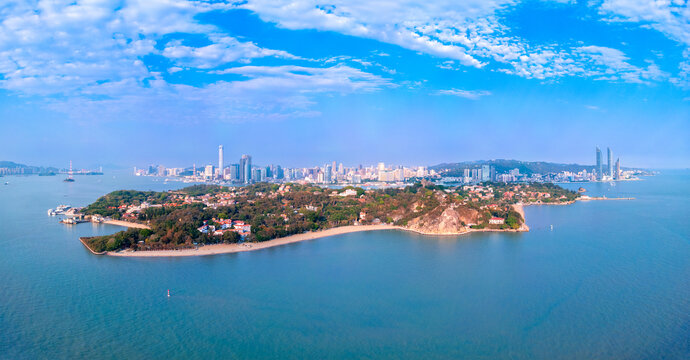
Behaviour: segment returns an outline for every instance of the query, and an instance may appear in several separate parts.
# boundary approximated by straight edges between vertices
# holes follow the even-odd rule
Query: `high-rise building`
[[[214,174],[214,169],[213,165],[207,165],[205,168],[204,173],[204,177],[208,178],[212,178]]]
[[[332,181],[332,169],[331,165],[326,164],[324,168],[324,182],[327,183],[331,183]]]
[[[610,148],[611,147],[607,147],[607,158],[608,174],[612,179],[614,176],[614,164],[612,160],[612,152]]]
[[[490,181],[491,170],[490,169],[490,165],[482,165],[481,170],[481,181]]]
[[[602,160],[602,156],[601,151],[598,146],[597,148],[596,146],[596,170],[597,174],[596,175],[598,180],[602,180],[603,176]]]
[[[230,169],[230,180],[233,181],[240,181],[241,172],[240,169],[240,164],[231,164]]]
[[[471,177],[472,181],[480,181],[481,179],[481,169],[476,168],[472,168],[474,169],[471,169]]]
[[[223,157],[224,157],[223,149],[223,145],[219,145],[219,152],[218,157],[219,157],[218,161],[219,161],[218,165],[218,169],[219,177],[222,178],[224,174],[223,169],[224,171],[224,161]]]
[[[252,171],[251,156],[244,154],[240,160],[240,182],[247,184],[252,183]]]
[[[619,180],[621,175],[620,164],[620,158],[618,158],[615,165],[615,175],[614,179],[616,180]]]
[[[254,170],[253,168],[251,179],[255,182],[260,182],[264,181],[266,176],[265,168],[255,168]]]

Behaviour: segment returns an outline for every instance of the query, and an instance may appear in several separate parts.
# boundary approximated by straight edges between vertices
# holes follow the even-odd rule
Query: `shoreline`
[[[525,232],[530,230],[525,223],[520,229],[465,229],[464,231],[447,233],[435,233],[425,232],[400,226],[385,224],[379,225],[352,225],[337,227],[319,231],[302,233],[274,239],[263,242],[252,243],[218,244],[205,245],[192,249],[166,250],[149,250],[139,251],[123,250],[115,252],[105,252],[101,253],[91,252],[97,255],[103,255],[123,257],[167,257],[200,256],[224,254],[253,251],[300,242],[344,234],[368,231],[393,230],[407,231],[426,236],[458,236],[476,232]],[[82,241],[87,248],[86,244]]]
[[[258,250],[283,245],[326,237],[350,233],[366,231],[387,230],[400,229],[400,227],[386,224],[380,225],[353,225],[337,227],[319,231],[291,235],[286,237],[278,238],[262,242],[252,243],[220,244],[214,244],[201,246],[194,249],[166,250],[156,250],[138,251],[124,250],[116,252],[105,252],[104,255],[112,256],[131,257],[168,257],[191,256],[198,256],[222,254],[242,252]]]
[[[225,254],[252,251],[315,239],[356,232],[386,230],[395,230],[406,231],[427,236],[458,236],[476,232],[530,232],[529,227],[526,223],[524,206],[543,205],[569,205],[576,201],[562,203],[536,203],[514,204],[512,208],[523,217],[523,224],[517,229],[476,229],[466,228],[461,231],[440,233],[426,232],[401,226],[387,224],[375,225],[354,225],[342,226],[319,231],[307,232],[274,239],[263,242],[250,243],[218,244],[205,245],[192,249],[166,250],[151,250],[133,251],[128,249],[115,252],[105,252],[99,253],[92,251],[80,237],[80,242],[95,255],[102,255],[124,257],[166,257],[199,256]],[[112,220],[104,223],[128,227],[150,229],[147,225],[122,221]],[[604,200],[602,199],[590,199],[594,200]]]

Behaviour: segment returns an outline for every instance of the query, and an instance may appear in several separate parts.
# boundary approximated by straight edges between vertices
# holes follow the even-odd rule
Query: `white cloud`
[[[419,1],[409,0],[380,2],[339,0],[330,2],[329,6],[323,6],[320,2],[308,0],[293,1],[289,0],[250,0],[238,6],[254,11],[264,20],[274,22],[287,29],[316,29],[336,32],[359,37],[374,39],[431,55],[457,60],[467,66],[482,67],[485,63],[470,54],[485,47],[494,47],[492,51],[499,53],[506,50],[484,38],[484,35],[499,32],[500,25],[496,19],[495,12],[507,5],[514,4],[514,0]]]
[[[598,110],[601,109],[597,106],[593,105],[585,105],[585,109],[586,108],[590,110]]]
[[[283,51],[262,48],[251,42],[241,42],[234,38],[220,34],[211,34],[207,36],[213,43],[209,45],[198,47],[193,47],[182,45],[181,41],[172,41],[167,43],[162,55],[174,60],[177,64],[205,69],[214,68],[227,63],[241,61],[255,58],[268,57],[277,57],[296,60],[300,58]]]
[[[168,0],[134,0],[125,2],[113,0],[73,2],[65,0],[39,0],[34,2],[12,1],[0,6],[0,87],[29,94],[49,95],[53,94],[74,95],[93,84],[104,82],[117,82],[127,79],[143,83],[153,75],[139,58],[151,54],[159,54],[155,47],[165,34],[205,34],[213,44],[197,48],[186,46],[171,40],[160,54],[171,57],[178,65],[205,68],[218,66],[229,62],[248,61],[253,58],[270,56],[296,59],[287,52],[262,48],[250,42],[242,42],[234,38],[217,33],[215,27],[198,23],[195,17],[200,13],[228,7],[223,4],[211,4],[200,1]]]
[[[659,68],[653,61],[649,60],[646,68],[634,66],[628,62],[629,58],[624,53],[619,50],[605,47],[595,46],[584,46],[576,49],[576,54],[582,55],[583,61],[588,61],[590,64],[586,73],[591,76],[600,76],[606,79],[619,79],[622,81],[633,83],[645,83],[649,81],[657,81],[669,77],[669,74],[662,71]]]
[[[554,44],[531,44],[525,39],[508,35],[510,29],[501,22],[500,12],[520,2],[516,0],[469,0],[461,1],[447,0],[431,1],[409,0],[374,2],[359,0],[332,0],[327,7],[319,0],[248,0],[237,6],[256,12],[263,20],[276,23],[280,26],[289,29],[314,29],[337,32],[397,45],[410,50],[449,60],[437,66],[446,69],[458,69],[455,64],[480,68],[491,63],[493,70],[527,78],[550,79],[569,76],[588,77],[599,79],[611,78],[616,81],[644,83],[666,79],[670,76],[653,63],[646,67],[631,66],[624,55],[618,50],[593,46],[566,47]],[[567,6],[577,3],[569,0],[550,0]],[[614,7],[610,3],[620,5],[621,1],[602,4],[602,9]],[[690,31],[676,29],[679,35],[690,34]],[[641,4],[649,0],[635,1]],[[687,15],[687,8],[682,12]],[[660,20],[662,15],[656,15]]]
[[[328,5],[312,0],[251,0],[232,4],[200,0],[97,0],[76,2],[71,0],[5,0],[0,6],[0,88],[27,94],[34,94],[71,99],[66,102],[57,101],[52,106],[65,110],[85,108],[117,110],[116,106],[147,111],[144,100],[157,101],[185,113],[177,104],[201,101],[227,118],[249,117],[252,109],[260,116],[308,115],[318,93],[347,93],[393,87],[392,80],[356,68],[374,69],[378,73],[396,74],[396,70],[380,64],[389,54],[378,51],[363,59],[346,55],[317,61],[301,58],[282,50],[264,48],[257,44],[230,36],[217,27],[199,22],[199,15],[217,9],[242,8],[254,11],[262,19],[288,29],[316,29],[376,40],[439,58],[442,68],[458,69],[464,67],[485,68],[527,78],[552,79],[569,76],[589,77],[596,80],[641,83],[668,80],[680,86],[690,87],[690,55],[687,50],[675,76],[665,73],[651,59],[643,64],[632,61],[621,50],[585,44],[570,48],[553,44],[530,44],[527,40],[515,37],[502,22],[501,13],[519,0],[443,0],[433,1],[407,0],[374,2],[359,0],[334,0]],[[607,0],[594,4],[609,21],[641,22],[686,45],[690,43],[689,10],[678,1]],[[201,87],[168,84],[141,61],[147,55],[163,56],[169,60],[167,75],[190,69],[218,76],[229,74],[241,75],[241,80],[220,81]],[[437,92],[476,100],[490,92],[452,89]],[[238,66],[266,56],[279,60],[282,66]],[[183,41],[185,34],[199,34],[208,42],[197,47]],[[284,65],[298,60],[330,67]],[[408,79],[399,84],[408,87],[418,87],[421,82]]]
[[[347,66],[341,65],[325,68],[320,68],[287,65],[283,66],[247,66],[227,69],[215,72],[217,74],[238,74],[250,79],[236,83],[239,88],[260,90],[269,88],[272,92],[282,88],[292,91],[298,91],[302,93],[314,92],[338,92],[347,93],[359,91],[373,91],[385,86],[393,86],[390,80]]]
[[[637,22],[644,26],[650,27],[665,34],[669,37],[686,45],[690,45],[690,7],[688,7],[687,1],[681,0],[604,0],[599,6],[599,11],[611,21]]]
[[[219,81],[203,87],[170,84],[161,80],[151,81],[149,87],[141,88],[138,83],[128,80],[91,86],[84,92],[93,95],[109,94],[108,98],[95,100],[87,97],[76,97],[53,103],[52,109],[70,114],[76,119],[98,118],[102,121],[144,117],[156,121],[202,122],[208,120],[238,122],[257,120],[270,120],[319,115],[311,108],[315,103],[315,98],[322,94],[336,93],[345,94],[364,91],[374,91],[387,86],[393,86],[388,80],[344,65],[325,68],[314,68],[294,66],[265,67],[261,66],[245,66],[227,69],[216,73],[241,75],[245,79],[234,81]]]
[[[201,1],[167,0],[136,0],[124,2],[117,0],[89,1],[84,2],[39,0],[33,3],[18,1],[0,5],[0,87],[26,94],[50,96],[51,108],[65,112],[76,118],[86,116],[93,119],[154,118],[164,119],[185,118],[196,120],[201,118],[238,121],[253,118],[277,118],[314,115],[311,108],[318,93],[349,93],[357,91],[373,91],[391,85],[389,80],[348,66],[340,65],[322,68],[280,66],[274,67],[233,67],[224,72],[242,75],[244,79],[233,81],[217,81],[206,86],[176,85],[167,83],[159,74],[147,68],[141,58],[148,55],[163,55],[174,62],[166,71],[170,75],[188,68],[209,69],[240,63],[247,63],[256,58],[274,57],[289,61],[301,59],[284,51],[263,48],[251,42],[241,41],[225,34],[215,27],[198,23],[196,16],[207,11],[225,8],[225,4],[212,4]],[[190,46],[177,39],[184,38],[184,34],[201,34],[211,43],[203,46]],[[199,117],[199,106],[187,107],[200,104],[205,113]]]
[[[449,95],[461,97],[472,100],[477,100],[481,97],[491,95],[491,92],[483,90],[471,90],[451,89],[446,90],[440,90],[435,94],[440,95]]]

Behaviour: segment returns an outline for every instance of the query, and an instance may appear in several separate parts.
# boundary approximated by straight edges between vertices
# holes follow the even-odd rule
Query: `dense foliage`
[[[336,190],[307,185],[258,183],[254,185],[237,188],[206,185],[197,185],[170,192],[115,191],[100,198],[83,210],[86,215],[98,214],[118,219],[128,207],[145,205],[135,212],[137,221],[149,225],[151,230],[129,230],[106,236],[84,239],[94,251],[110,251],[128,248],[136,250],[190,248],[198,244],[231,243],[242,241],[236,232],[227,232],[220,236],[204,233],[198,230],[204,224],[218,226],[212,219],[229,219],[251,224],[251,233],[244,241],[264,241],[289,235],[347,225],[357,222],[364,224],[387,223],[405,226],[413,219],[423,217],[438,217],[449,206],[460,206],[479,214],[479,221],[474,228],[518,229],[524,221],[519,213],[511,209],[510,204],[516,201],[514,197],[504,199],[504,193],[515,190],[513,185],[491,184],[492,194],[471,193],[461,188],[449,189],[442,186],[418,183],[408,187],[371,190],[351,187]],[[529,191],[553,194],[543,201],[565,201],[576,198],[577,194],[551,184],[529,184]],[[493,216],[504,218],[506,223],[500,225],[488,225],[488,219]]]

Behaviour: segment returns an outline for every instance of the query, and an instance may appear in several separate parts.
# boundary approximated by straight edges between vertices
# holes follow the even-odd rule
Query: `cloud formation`
[[[270,57],[293,61],[302,59],[282,50],[267,49],[225,34],[216,27],[197,22],[196,16],[209,11],[227,9],[229,5],[213,2],[177,0],[85,1],[79,2],[38,0],[34,2],[14,1],[0,5],[0,87],[24,94],[50,97],[51,108],[79,117],[88,114],[112,113],[92,117],[97,119],[115,118],[127,114],[133,118],[154,110],[165,113],[169,106],[171,118],[178,113],[182,105],[202,105],[221,113],[206,113],[212,119],[232,119],[265,117],[280,118],[288,115],[313,114],[307,107],[314,103],[305,94],[311,92],[337,92],[372,91],[388,84],[388,80],[347,66],[331,66],[327,68],[300,68],[302,75],[289,72],[287,67],[264,68],[236,67],[258,58]],[[145,56],[159,56],[171,62],[168,73],[173,74],[189,68],[210,71],[219,67],[235,66],[224,71],[243,75],[244,79],[233,81],[219,79],[209,85],[197,86],[167,83],[161,74],[151,70],[144,62]],[[189,34],[202,35],[209,44],[193,47],[179,38]]]
[[[525,39],[508,35],[511,30],[502,23],[501,13],[518,4],[518,0],[476,0],[454,1],[450,0],[428,1],[408,0],[381,2],[358,0],[335,0],[326,2],[311,0],[249,0],[237,6],[255,12],[265,21],[273,22],[286,29],[314,29],[373,39],[444,59],[438,68],[455,69],[465,66],[481,68],[491,64],[497,71],[526,78],[545,79],[575,76],[638,83],[661,80],[669,77],[651,60],[646,68],[635,67],[626,62],[627,58],[620,50],[589,45],[570,47],[551,44],[534,44]],[[589,5],[599,11],[607,21],[652,22],[650,26],[679,41],[690,41],[690,13],[683,1],[611,0],[601,3],[593,2]],[[544,4],[550,2],[574,5],[573,1],[544,0]]]
[[[392,66],[389,54],[378,52],[365,59],[344,55],[321,59],[305,59],[284,49],[273,49],[232,35],[215,26],[200,22],[199,15],[215,11],[250,10],[263,20],[289,30],[314,29],[379,41],[439,59],[439,68],[456,70],[470,68],[542,80],[579,76],[595,80],[647,84],[665,81],[690,89],[690,11],[685,1],[613,0],[590,1],[589,5],[607,22],[636,24],[659,32],[687,48],[675,73],[664,71],[656,63],[661,57],[634,62],[623,50],[591,44],[536,44],[514,35],[504,23],[503,14],[517,5],[519,0],[406,0],[375,2],[360,0],[249,0],[241,2],[202,0],[32,0],[6,0],[0,6],[0,88],[24,95],[37,95],[50,99],[52,107],[79,116],[76,109],[97,109],[107,105],[146,111],[141,104],[147,101],[175,108],[197,102],[224,113],[209,117],[221,119],[257,118],[262,116],[273,118],[315,114],[312,108],[317,94],[366,92],[423,81],[415,78],[406,79]],[[476,99],[491,93],[451,89],[437,93]],[[179,80],[185,72],[205,76],[206,81],[201,85]],[[157,69],[146,59],[157,58],[165,70]],[[187,41],[191,35],[203,38],[202,44]],[[273,65],[253,65],[261,59],[270,59]],[[544,0],[544,2],[571,3],[567,1]]]
[[[450,95],[454,96],[461,97],[472,100],[477,100],[481,97],[491,95],[491,92],[483,90],[471,90],[451,89],[446,90],[440,90],[436,93],[439,95]]]

